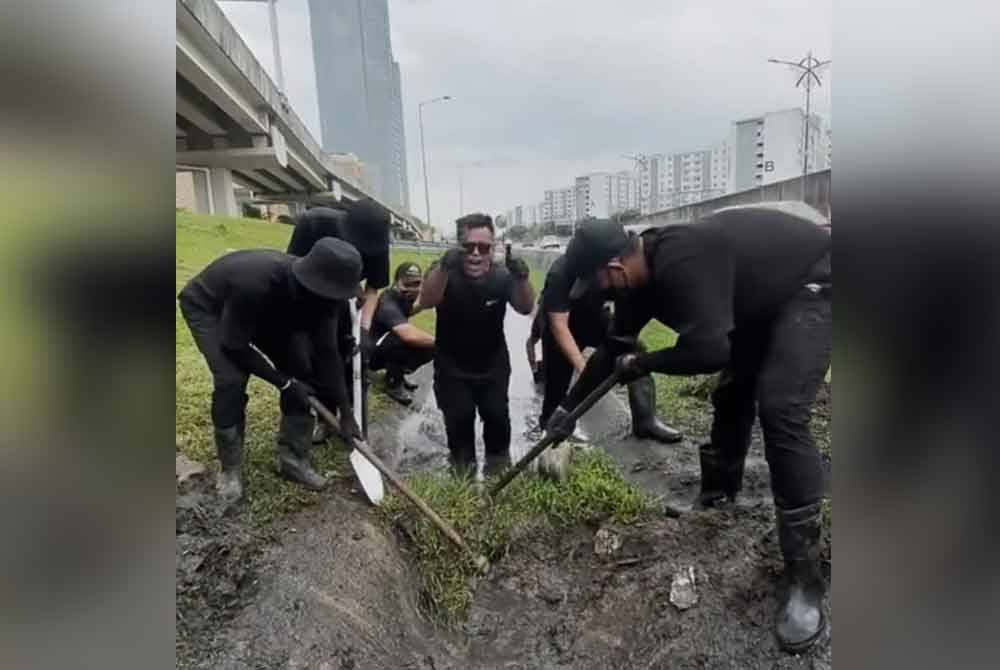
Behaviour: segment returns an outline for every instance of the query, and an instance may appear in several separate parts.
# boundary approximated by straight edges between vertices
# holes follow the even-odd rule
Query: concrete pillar
[[[224,168],[211,168],[209,174],[210,186],[215,215],[235,217],[239,215],[234,193],[234,185],[231,170]]]

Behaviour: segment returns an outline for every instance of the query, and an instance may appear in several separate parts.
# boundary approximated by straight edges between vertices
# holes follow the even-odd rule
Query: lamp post
[[[426,105],[441,101],[452,100],[451,96],[441,96],[420,102],[418,105],[418,118],[420,137],[422,165],[425,191],[426,221],[428,225],[432,225],[431,220],[428,179],[425,148],[423,122],[422,119],[422,108]]]
[[[806,56],[797,62],[787,61],[771,58],[767,59],[769,63],[780,64],[790,66],[800,73],[795,85],[797,89],[805,82],[806,104],[806,112],[804,127],[803,167],[802,186],[802,201],[806,202],[806,179],[808,168],[809,135],[810,115],[811,86],[813,81],[818,85],[823,85],[818,74],[820,69],[830,64],[832,60],[820,61],[813,56],[810,50]]]

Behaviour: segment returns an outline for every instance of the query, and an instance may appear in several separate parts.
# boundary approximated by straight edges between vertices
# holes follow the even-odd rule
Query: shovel
[[[360,333],[361,321],[355,300],[349,300],[352,323],[352,333],[355,341],[358,345],[354,354],[352,368],[353,404],[354,418],[363,435],[367,440],[367,423],[365,419],[367,404],[362,381],[363,374],[362,355],[360,345]],[[372,465],[370,458],[366,458],[359,450],[355,440],[355,447],[350,454],[349,459],[353,469],[368,499],[375,505],[379,505],[384,497],[384,486],[378,469]],[[329,423],[333,417],[323,416]],[[313,406],[319,411],[316,402]]]
[[[493,487],[489,493],[490,497],[495,497],[523,470],[546,449],[563,441],[565,439],[548,433],[510,469],[506,471],[500,479]],[[587,395],[575,409],[569,412],[565,420],[571,423],[576,421],[617,384],[619,376],[617,372],[613,372],[602,383]]]
[[[373,453],[365,442],[358,440],[353,441],[354,450],[351,455],[351,461],[364,488],[365,486],[368,469],[374,470],[374,479],[367,480],[370,485],[376,482],[380,493],[382,489],[382,482],[380,472],[407,498],[450,540],[470,557],[477,568],[482,571],[489,565],[485,556],[475,554],[452,527],[431,508]],[[336,421],[331,412],[315,397],[310,397],[310,404],[324,420],[332,423]],[[359,462],[365,465],[359,468]],[[367,488],[366,493],[370,494]]]

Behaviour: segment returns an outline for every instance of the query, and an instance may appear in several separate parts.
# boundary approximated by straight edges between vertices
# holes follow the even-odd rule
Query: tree
[[[505,215],[497,215],[494,221],[496,228],[502,230],[506,228],[508,223],[507,219]]]

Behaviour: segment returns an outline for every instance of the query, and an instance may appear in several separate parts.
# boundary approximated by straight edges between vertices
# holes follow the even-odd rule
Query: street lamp
[[[273,56],[275,65],[275,74],[279,90],[283,93],[285,89],[278,31],[278,23],[276,7],[276,0],[225,0],[232,2],[238,1],[249,2],[266,2],[269,6],[269,18],[270,30],[272,41]]]
[[[424,132],[422,118],[422,110],[423,106],[437,102],[451,100],[451,96],[441,96],[420,102],[418,105],[418,115],[423,172],[425,191],[425,199],[427,224],[432,226],[430,216],[429,191],[424,138]]]
[[[787,61],[771,58],[767,59],[769,63],[786,65],[795,68],[800,74],[795,84],[796,88],[805,83],[806,101],[806,111],[804,127],[803,171],[802,184],[802,201],[806,202],[806,178],[808,165],[811,83],[815,80],[816,85],[823,85],[817,73],[820,69],[830,64],[832,60],[820,61],[813,56],[810,50],[806,56],[797,62]]]

